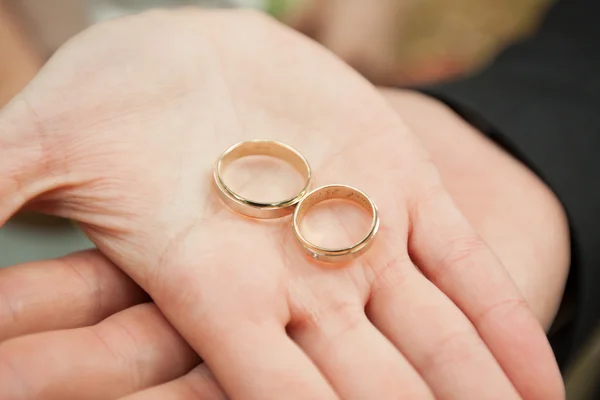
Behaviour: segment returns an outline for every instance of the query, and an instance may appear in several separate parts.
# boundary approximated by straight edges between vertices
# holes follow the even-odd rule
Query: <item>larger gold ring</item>
[[[310,166],[304,156],[292,147],[280,142],[270,140],[256,139],[239,143],[229,148],[221,155],[217,161],[214,173],[214,180],[220,196],[225,204],[238,213],[254,218],[267,219],[278,218],[292,213],[295,207],[310,189],[312,178]],[[254,201],[239,195],[227,186],[222,178],[221,171],[232,162],[240,158],[254,155],[259,155],[276,157],[291,164],[303,177],[306,183],[302,190],[294,197],[280,201],[270,203]]]
[[[316,260],[327,262],[344,262],[349,261],[357,257],[366,251],[370,246],[379,228],[379,218],[377,208],[375,204],[366,194],[359,190],[350,186],[344,185],[327,185],[314,190],[301,200],[294,213],[293,220],[293,229],[296,238],[307,254]],[[363,208],[371,215],[372,219],[370,228],[368,232],[361,240],[354,244],[345,248],[333,249],[321,247],[312,243],[305,238],[300,229],[300,224],[302,219],[313,206],[321,202],[333,199],[343,199],[351,201],[357,204]]]

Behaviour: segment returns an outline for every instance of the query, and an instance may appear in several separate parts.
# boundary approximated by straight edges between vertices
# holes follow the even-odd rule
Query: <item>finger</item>
[[[7,268],[0,269],[0,341],[20,335],[51,330],[74,328],[92,325],[117,312],[148,299],[144,291],[115,266],[97,251],[86,251],[73,254],[59,259],[28,263]]]
[[[471,228],[443,188],[432,192],[410,207],[411,212],[412,230],[409,241],[409,250],[412,258],[427,277],[451,299],[471,321],[486,344],[522,396],[527,399],[545,399],[564,398],[564,389],[558,368],[543,330],[529,309],[506,271],[490,249]]]
[[[318,370],[296,344],[287,336],[283,327],[273,324],[257,326],[247,321],[233,328],[233,332],[223,329],[216,329],[214,333],[222,337],[218,342],[216,336],[208,342],[220,343],[212,349],[203,348],[201,354],[216,375],[231,398],[238,399],[308,399],[337,399],[335,393]]]
[[[279,254],[273,251],[273,242],[256,235],[256,227],[251,221],[246,224],[240,222],[237,216],[231,215],[230,219],[224,216],[212,227],[208,221],[201,229],[187,231],[186,237],[177,245],[186,248],[187,243],[194,243],[194,254],[185,253],[186,258],[170,256],[173,261],[166,267],[157,269],[149,291],[161,309],[181,334],[201,356],[229,396],[237,400],[252,399],[336,399],[335,393],[313,363],[287,335],[285,329],[289,312],[287,303],[286,284],[283,280]],[[214,241],[214,232],[229,232],[235,229],[237,238],[254,238],[256,240]],[[210,247],[203,247],[202,243],[210,243]],[[199,262],[203,268],[196,268]]]
[[[95,326],[62,331],[54,331],[15,338],[0,344],[0,398],[13,400],[58,399],[65,400],[86,398],[90,400],[118,398],[136,391],[174,379],[184,374],[199,362],[199,358],[164,318],[154,304],[149,303],[136,306],[116,314]]]
[[[227,400],[227,396],[221,388],[210,371],[205,364],[201,364],[182,377],[177,379],[133,394],[125,397],[119,400],[163,400],[167,399],[172,400]]]
[[[203,348],[202,356],[215,373],[229,395],[235,399],[280,399],[284,397],[288,399],[337,399],[336,395],[323,377],[309,359],[287,335],[282,327],[274,325],[256,326],[247,322],[235,328],[236,334],[228,333],[224,330],[218,330],[221,337],[220,346],[212,351]]]
[[[433,396],[426,384],[409,363],[396,349],[368,320],[360,303],[352,306],[339,307],[335,312],[319,313],[318,321],[308,316],[288,327],[289,333],[313,360],[333,386],[341,398],[349,400],[370,399],[433,399]]]
[[[367,306],[367,314],[375,326],[403,353],[432,389],[437,399],[443,400],[494,399],[517,399],[518,395],[510,382],[479,336],[471,323],[453,303],[415,268],[407,257],[389,257],[395,261],[382,267],[376,267],[373,272],[371,297]],[[475,371],[478,379],[472,379]]]

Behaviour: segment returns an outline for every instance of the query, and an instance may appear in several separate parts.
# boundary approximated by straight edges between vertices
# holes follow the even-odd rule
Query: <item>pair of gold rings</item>
[[[214,181],[221,199],[230,208],[243,215],[260,219],[268,219],[279,218],[293,213],[293,231],[298,242],[307,254],[316,260],[327,262],[344,262],[353,259],[366,251],[371,244],[379,228],[379,218],[376,206],[372,200],[363,192],[350,186],[338,184],[324,186],[311,191],[312,175],[310,165],[304,156],[294,148],[283,143],[271,140],[256,139],[239,143],[229,148],[218,158],[214,172]],[[305,185],[295,197],[271,203],[253,201],[237,194],[225,183],[222,177],[222,171],[231,163],[240,158],[254,155],[275,157],[291,164],[304,177]],[[300,229],[300,224],[303,218],[314,205],[332,199],[342,199],[352,201],[366,210],[372,218],[369,231],[361,240],[350,246],[336,249],[322,247],[314,244],[305,238]]]

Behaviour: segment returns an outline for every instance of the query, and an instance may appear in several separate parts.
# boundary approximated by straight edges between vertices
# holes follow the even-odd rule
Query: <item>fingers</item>
[[[153,280],[147,283],[154,299],[168,319],[204,360],[227,394],[236,400],[255,399],[337,399],[335,393],[313,363],[287,335],[285,329],[289,312],[287,301],[287,284],[280,258],[267,231],[257,236],[255,222],[241,223],[236,215],[223,216],[212,226],[209,221],[199,229],[191,229],[177,244],[177,248],[186,249],[185,253],[177,253],[175,248],[169,256],[169,262],[155,271]],[[215,240],[216,232],[236,232],[235,239]]]
[[[184,374],[200,361],[198,357],[163,317],[154,304],[149,303],[136,306],[116,314],[97,325],[73,330],[48,332],[15,338],[0,344],[0,398],[13,400],[58,399],[64,400],[77,399],[106,399],[117,398],[142,389],[174,379]]]
[[[163,400],[167,399],[172,400],[227,400],[227,396],[216,381],[214,377],[205,364],[201,364],[182,377],[155,387],[150,388],[123,398],[120,400]]]
[[[113,264],[96,251],[86,251],[77,253],[58,259],[31,263],[0,269],[0,341],[20,335],[51,330],[74,328],[92,325],[117,312],[146,300],[147,296],[140,288]]]
[[[407,258],[397,258],[395,262],[381,268],[375,268],[370,300],[367,306],[367,314],[373,323],[407,358],[433,390],[437,400],[451,400],[515,399],[519,398],[514,388],[467,318],[445,295],[417,271]],[[473,378],[475,372],[477,379]]]
[[[308,318],[287,328],[290,334],[314,361],[336,390],[340,397],[346,400],[373,399],[434,399],[432,394],[425,383],[409,363],[394,347],[369,321],[365,315],[362,304],[348,307],[341,307],[335,312],[320,314],[318,320]]]
[[[491,251],[470,227],[445,191],[440,188],[411,207],[412,230],[409,242],[409,250],[413,259],[427,277],[451,299],[465,313],[519,392],[526,399],[556,399],[564,398],[563,384],[551,350],[543,330],[532,314],[506,271]]]
[[[215,374],[231,398],[243,400],[260,399],[338,399],[324,378],[306,355],[287,335],[283,327],[276,324],[255,325],[248,320],[231,329],[218,329],[214,332],[221,338],[214,337],[212,343],[217,344],[203,349],[202,356]]]

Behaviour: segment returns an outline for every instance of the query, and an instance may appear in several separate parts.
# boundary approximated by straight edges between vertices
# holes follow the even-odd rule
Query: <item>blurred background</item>
[[[72,36],[90,25],[100,21],[157,7],[171,7],[185,5],[197,5],[205,7],[248,7],[265,11],[322,43],[376,84],[398,86],[428,83],[460,76],[483,66],[506,44],[523,37],[535,30],[545,9],[551,4],[550,0],[270,0],[0,0],[0,107],[10,100],[33,76],[58,47]],[[0,230],[0,266],[38,259],[61,256],[72,251],[90,247],[90,243],[69,223],[48,218],[21,216]],[[590,399],[591,388],[600,380],[600,335],[581,352],[579,360],[566,374],[568,399]]]
[[[199,5],[205,7],[248,7],[265,10],[321,42],[361,72],[372,81],[379,84],[402,85],[429,82],[462,74],[482,65],[508,42],[528,34],[535,28],[544,9],[550,4],[549,0],[262,0],[0,0],[0,104],[7,101],[22,85],[26,83],[45,60],[67,39],[91,24],[107,19],[156,7],[168,7],[186,5]]]

